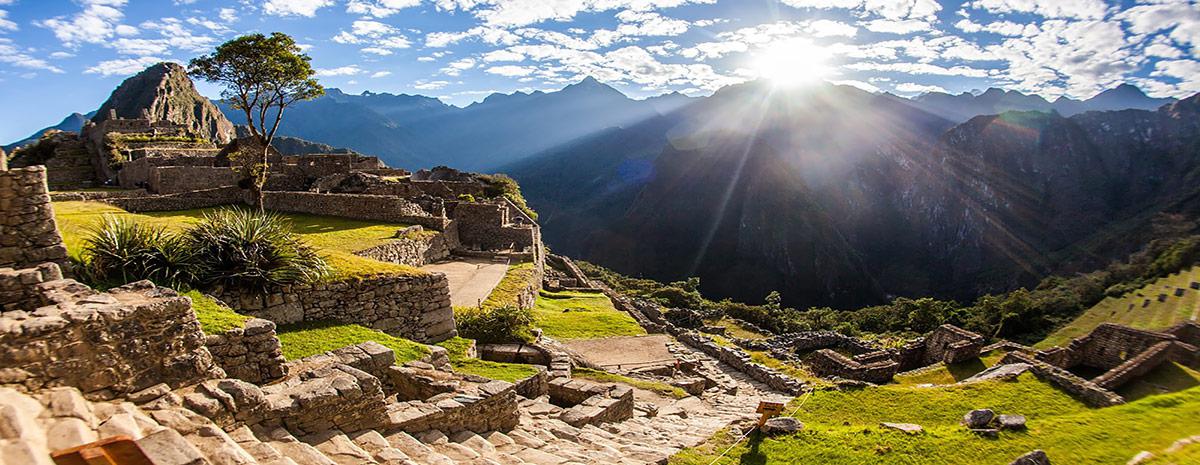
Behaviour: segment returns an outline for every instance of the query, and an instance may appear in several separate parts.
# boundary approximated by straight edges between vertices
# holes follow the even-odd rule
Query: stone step
[[[302,438],[304,442],[313,446],[327,457],[340,465],[377,464],[372,455],[353,442],[347,435],[336,429],[327,431]]]
[[[382,464],[393,465],[407,465],[416,463],[409,456],[399,449],[392,446],[379,432],[372,430],[365,430],[348,435],[351,440],[358,446],[370,454],[378,462]]]
[[[274,428],[252,429],[253,433],[261,442],[270,446],[282,455],[291,459],[298,465],[339,465],[316,448],[299,440],[293,436],[284,428]]]
[[[242,426],[230,432],[229,436],[235,441],[248,453],[252,456],[262,465],[297,465],[295,461],[285,456],[271,446],[260,441],[254,434],[249,427]]]
[[[443,455],[429,446],[405,432],[400,431],[385,436],[385,438],[393,447],[401,451],[418,463],[430,465],[455,465],[455,461]]]

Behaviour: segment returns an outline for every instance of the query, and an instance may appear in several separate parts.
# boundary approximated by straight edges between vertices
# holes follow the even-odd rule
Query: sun
[[[766,79],[779,86],[796,86],[817,83],[831,73],[829,62],[831,55],[828,50],[806,39],[790,39],[769,44],[753,54],[751,69],[760,79]]]

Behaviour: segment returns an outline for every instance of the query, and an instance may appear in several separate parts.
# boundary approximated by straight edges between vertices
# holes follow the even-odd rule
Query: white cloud
[[[1104,17],[1107,7],[1103,0],[977,0],[971,3],[972,8],[985,10],[992,13],[1028,13],[1050,18],[1100,19]]]
[[[1162,83],[1161,93],[1171,96],[1182,98],[1195,94],[1200,87],[1200,61],[1192,60],[1168,60],[1157,62],[1151,76],[1168,78],[1179,81],[1175,83]]]
[[[379,71],[374,73],[369,77],[374,78],[380,78],[384,77],[389,76],[393,73],[389,71]]]
[[[366,46],[359,51],[365,53],[383,56],[391,55],[394,49],[402,49],[412,47],[409,39],[392,26],[381,22],[369,20],[357,20],[352,23],[350,31],[342,30],[331,39],[335,42],[345,44],[360,44]]]
[[[481,59],[486,62],[517,62],[522,61],[526,58],[523,54],[504,49],[505,50],[496,50],[485,53],[481,56]]]
[[[350,0],[347,4],[347,13],[370,16],[380,18],[389,16],[395,14],[404,9],[419,6],[422,0]]]
[[[975,77],[987,77],[989,73],[985,70],[963,66],[946,67],[925,63],[881,63],[862,62],[845,65],[847,69],[866,71],[880,71],[910,74],[916,74]]]
[[[509,77],[520,77],[527,76],[533,73],[536,69],[536,67],[509,65],[504,65],[500,66],[496,66],[485,69],[486,73]]]
[[[838,80],[836,81],[829,81],[831,84],[849,86],[857,88],[868,92],[875,93],[879,92],[880,88],[872,84],[856,80]]]
[[[364,71],[356,65],[350,65],[334,68],[319,68],[315,70],[317,76],[351,76],[363,73]]]
[[[898,92],[912,94],[920,94],[932,92],[939,92],[946,93],[947,91],[943,87],[935,85],[925,85],[913,83],[900,83],[893,88]]]
[[[449,81],[433,81],[419,80],[414,83],[412,87],[419,90],[435,90],[443,88],[449,84]]]
[[[476,65],[476,60],[472,58],[464,58],[452,62],[446,67],[441,69],[439,72],[449,76],[459,76],[463,71],[474,68]]]
[[[7,10],[0,10],[0,31],[15,31],[19,29],[16,23],[6,19],[8,14]]]
[[[87,68],[83,73],[92,74],[99,74],[105,77],[116,75],[129,75],[137,73],[154,64],[164,61],[163,59],[156,57],[139,57],[141,58],[119,59],[103,61],[94,66]]]
[[[466,31],[458,32],[435,32],[427,34],[425,38],[425,46],[432,48],[442,48],[462,41],[468,39],[479,39],[486,43],[493,45],[511,45],[520,41],[521,37],[507,30],[500,28],[482,26],[478,26]]]
[[[61,16],[34,23],[39,26],[50,29],[59,40],[66,46],[73,47],[83,43],[101,43],[113,36],[118,22],[122,19],[124,15],[121,9],[125,6],[127,0],[84,0],[80,2],[83,10],[71,17]]]
[[[904,20],[878,19],[861,23],[865,28],[873,32],[900,34],[908,34],[916,32],[933,30],[932,24],[924,20],[910,19]]]
[[[832,37],[836,36],[847,37],[855,37],[858,30],[857,28],[848,24],[837,21],[823,19],[812,21],[806,26],[805,30],[816,37]]]
[[[334,0],[266,0],[263,5],[263,10],[265,14],[279,16],[293,16],[314,17],[319,9],[334,5]]]
[[[54,73],[63,73],[63,70],[41,59],[33,57],[26,52],[17,48],[10,39],[4,38],[0,38],[0,63],[6,63],[10,65],[22,68],[47,71]]]
[[[712,4],[717,0],[433,0],[439,9],[468,11],[489,26],[510,27],[525,26],[545,21],[567,21],[573,19],[578,13],[607,11],[621,9],[640,11],[650,11],[690,4]]]
[[[223,21],[230,23],[236,22],[238,20],[237,11],[232,8],[220,8],[218,12],[218,17]]]
[[[1179,44],[1187,44],[1194,47],[1200,46],[1200,8],[1194,3],[1190,4],[1178,2],[1147,5],[1138,5],[1115,16],[1129,24],[1130,30],[1138,34],[1148,34],[1166,30],[1170,30],[1169,37]]]

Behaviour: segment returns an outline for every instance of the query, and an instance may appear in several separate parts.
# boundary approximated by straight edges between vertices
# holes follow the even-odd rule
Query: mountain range
[[[471,170],[508,173],[518,180],[531,206],[538,210],[547,243],[557,251],[607,266],[626,274],[670,280],[699,275],[703,292],[712,297],[756,301],[776,289],[789,305],[851,307],[882,302],[897,295],[966,298],[1032,284],[1047,274],[1092,269],[1139,247],[1167,220],[1176,228],[1191,229],[1200,213],[1200,131],[1197,127],[1197,96],[1180,101],[1151,98],[1127,84],[1085,100],[1046,99],[998,89],[955,95],[930,93],[911,99],[831,85],[786,90],[757,82],[725,87],[709,97],[691,98],[676,93],[639,101],[590,78],[555,92],[496,94],[462,109],[419,95],[368,93],[352,95],[330,88],[325,96],[290,108],[279,133],[380,156],[391,165],[412,168],[442,165]],[[290,140],[302,153],[333,148]],[[243,123],[241,115],[220,106],[232,123]],[[67,131],[77,124],[74,116],[57,126]]]

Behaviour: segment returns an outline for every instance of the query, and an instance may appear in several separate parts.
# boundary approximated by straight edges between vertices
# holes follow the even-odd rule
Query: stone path
[[[448,277],[452,306],[477,306],[490,295],[491,291],[497,286],[504,276],[508,268],[507,262],[498,262],[490,259],[472,258],[461,258],[454,261],[442,262],[421,267],[422,270],[443,273]]]
[[[675,359],[667,347],[667,343],[674,341],[669,335],[654,335],[604,338],[598,339],[566,340],[561,342],[591,361],[611,371],[620,371],[659,364],[664,364]]]

